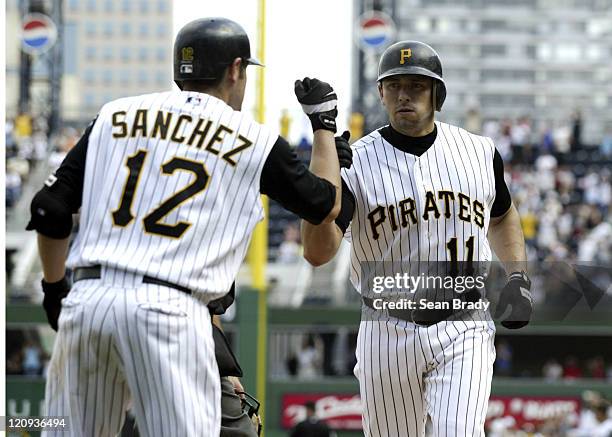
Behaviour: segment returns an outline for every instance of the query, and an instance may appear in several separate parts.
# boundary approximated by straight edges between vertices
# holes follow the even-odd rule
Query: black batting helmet
[[[213,80],[221,78],[226,68],[237,58],[242,58],[246,65],[264,65],[251,56],[249,39],[244,29],[237,23],[225,18],[201,18],[186,24],[179,32],[174,43],[174,79],[177,84],[185,80]]]
[[[442,68],[440,58],[434,49],[427,44],[417,41],[402,41],[392,45],[385,50],[380,59],[378,70],[378,80],[379,82],[385,78],[397,75],[420,75],[430,77],[434,79],[435,110],[440,111],[444,102],[446,95],[446,89],[442,74]]]

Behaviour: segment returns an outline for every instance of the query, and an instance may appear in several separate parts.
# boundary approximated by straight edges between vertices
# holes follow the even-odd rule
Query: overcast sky
[[[288,109],[292,118],[291,139],[296,142],[303,132],[309,132],[309,123],[301,116],[301,110],[293,93],[293,82],[306,76],[319,78],[332,84],[339,97],[339,128],[343,129],[347,123],[351,84],[351,62],[353,46],[353,0],[311,0],[304,2],[281,0],[266,0],[266,25],[265,70],[266,124],[277,128],[282,109]],[[196,18],[220,16],[232,19],[242,25],[250,37],[252,55],[257,56],[257,0],[208,0],[195,2],[190,0],[176,0],[174,4],[174,35],[185,24]],[[255,103],[256,67],[249,67],[247,94],[242,110],[253,111]]]

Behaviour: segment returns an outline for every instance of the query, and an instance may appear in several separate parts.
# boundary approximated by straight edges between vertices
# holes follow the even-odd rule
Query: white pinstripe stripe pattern
[[[437,122],[438,135],[434,144],[420,157],[400,151],[386,142],[376,130],[353,144],[353,168],[341,171],[343,178],[356,200],[355,212],[346,236],[351,243],[351,281],[359,292],[368,279],[362,276],[362,263],[369,261],[386,261],[377,273],[389,276],[409,270],[413,274],[426,273],[419,262],[432,262],[433,273],[439,273],[437,262],[450,261],[446,245],[449,238],[458,238],[458,260],[466,259],[466,239],[474,235],[474,261],[491,260],[491,252],[486,235],[495,192],[493,167],[494,146],[490,139],[477,136],[451,125]],[[470,311],[461,320],[445,321],[426,327],[397,319],[385,317],[383,313],[364,308],[357,344],[355,374],[359,380],[364,412],[363,423],[365,436],[419,436],[424,434],[427,415],[431,417],[435,436],[482,436],[495,355],[493,343],[495,328],[488,314]],[[443,189],[456,194],[447,219],[441,211],[441,217],[424,219],[425,193],[428,189],[436,193]],[[473,221],[459,220],[458,192],[484,205],[484,224],[481,228]],[[386,219],[378,228],[379,238],[374,238],[367,215],[379,206],[395,205],[397,230],[393,228],[389,210],[385,209]],[[418,221],[402,228],[397,204],[405,198],[414,199]],[[402,271],[395,271],[394,262],[402,262]]]
[[[175,289],[154,285],[141,283],[141,277],[107,269],[102,280],[87,280],[77,282],[64,302],[48,378],[45,398],[46,414],[70,417],[70,432],[56,435],[85,436],[115,436],[123,424],[125,412],[130,404],[134,410],[140,432],[143,436],[174,435],[217,436],[220,429],[220,387],[218,369],[214,354],[210,316],[205,304]],[[52,436],[57,434],[48,431],[42,435]]]

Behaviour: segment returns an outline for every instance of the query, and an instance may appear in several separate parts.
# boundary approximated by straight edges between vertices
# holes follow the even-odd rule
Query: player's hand
[[[49,283],[42,279],[42,288],[44,293],[43,304],[47,317],[49,323],[53,330],[58,331],[58,321],[61,310],[61,302],[64,297],[66,297],[71,287],[66,275],[60,281]]]
[[[501,319],[501,325],[508,329],[518,329],[527,325],[531,317],[533,310],[533,303],[530,290],[531,286],[531,282],[525,272],[515,272],[509,275],[508,281],[502,291],[495,312],[494,318],[499,320],[509,307],[511,307],[510,315]]]
[[[345,168],[349,169],[352,165],[353,157],[352,150],[348,142],[350,138],[350,131],[346,131],[340,136],[336,136],[335,139],[336,148],[339,162],[340,168]]]
[[[330,84],[314,78],[305,77],[304,79],[295,81],[294,89],[296,96],[304,111],[309,118],[311,122],[313,130],[324,129],[336,133],[336,123],[335,119],[338,113],[337,108],[337,96]]]
[[[242,399],[246,398],[245,397],[244,392],[245,392],[244,387],[243,387],[239,378],[234,376],[229,376],[228,378],[232,383],[234,387],[235,393]]]

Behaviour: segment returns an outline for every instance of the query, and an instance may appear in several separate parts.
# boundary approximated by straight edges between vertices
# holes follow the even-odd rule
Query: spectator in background
[[[30,340],[27,340],[24,345],[23,350],[23,371],[25,375],[32,376],[36,376],[41,374],[42,370],[42,351],[40,347]]]
[[[501,126],[499,139],[497,143],[495,143],[500,154],[505,162],[510,162],[513,160],[512,141],[511,137],[512,123],[510,120],[506,119],[501,122]]]
[[[568,356],[565,361],[563,368],[563,379],[576,379],[582,377],[582,371],[579,366],[577,359],[573,356]]]
[[[482,122],[481,116],[478,108],[473,107],[468,110],[466,114],[465,129],[470,132],[478,135],[481,134]]]
[[[543,377],[547,380],[552,381],[561,379],[563,373],[563,369],[560,363],[555,359],[551,357],[544,365],[542,371]]]
[[[531,126],[528,117],[521,117],[516,124],[512,125],[510,132],[513,158],[513,162],[521,164],[532,162],[530,141],[531,137]]]
[[[300,242],[300,234],[296,223],[289,223],[285,228],[283,233],[284,235],[284,239],[278,249],[276,261],[283,264],[292,264],[297,262],[301,259],[302,249]]]
[[[605,379],[606,376],[605,371],[605,367],[603,358],[600,355],[589,360],[587,364],[587,376],[591,378],[600,379]]]
[[[582,148],[582,139],[581,141],[582,133],[582,118],[580,110],[576,110],[572,115],[572,128],[570,142],[571,151],[576,152]]]
[[[305,402],[306,414],[306,419],[296,425],[291,432],[290,437],[330,437],[333,435],[330,429],[326,423],[318,419],[315,414],[316,412],[315,403],[311,401]]]
[[[15,205],[20,197],[21,193],[22,183],[20,175],[14,170],[7,168],[6,178],[5,181],[6,207],[9,208]]]
[[[554,154],[555,150],[555,146],[553,130],[551,122],[547,122],[543,131],[541,140],[540,144],[539,155],[550,155]]]
[[[496,376],[512,376],[513,358],[513,352],[512,348],[508,342],[504,340],[500,340],[497,344],[496,349],[495,372]]]
[[[320,368],[321,370],[321,354],[316,344],[314,335],[310,334],[304,339],[301,351],[297,354],[298,368],[298,377],[311,379],[321,375]]]
[[[554,129],[553,134],[554,142],[556,146],[557,158],[561,163],[564,163],[564,159],[563,156],[567,154],[570,150],[571,129],[569,125],[565,123],[561,123]]]

